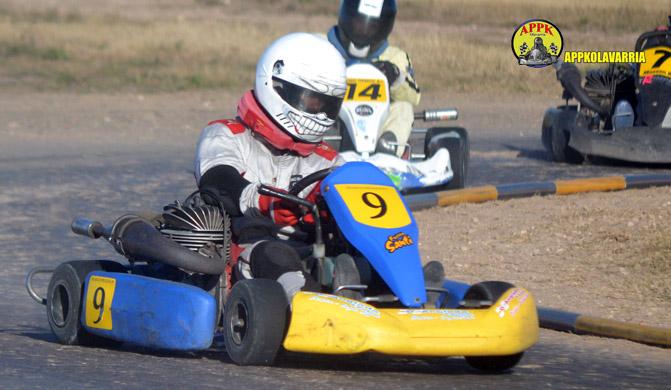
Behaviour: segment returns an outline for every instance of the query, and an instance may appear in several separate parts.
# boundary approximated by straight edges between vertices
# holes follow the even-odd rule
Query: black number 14
[[[371,84],[362,90],[361,92],[357,93],[357,83],[348,83],[348,89],[347,100],[352,100],[356,97],[354,96],[367,97],[373,100],[377,100],[380,96],[380,92],[381,84]]]

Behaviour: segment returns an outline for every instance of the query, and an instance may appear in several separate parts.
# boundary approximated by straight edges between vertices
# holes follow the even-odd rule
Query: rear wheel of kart
[[[121,342],[101,337],[88,333],[81,324],[80,318],[82,311],[84,281],[87,275],[94,271],[125,272],[126,268],[120,264],[112,261],[98,260],[91,260],[87,261],[72,261],[60,264],[53,273],[48,287],[46,307],[47,311],[47,318],[52,331],[60,343],[68,345],[79,345],[112,347],[120,345]]]
[[[445,185],[439,186],[438,190],[444,190],[464,188],[466,184],[470,152],[469,138],[466,129],[459,127],[447,127],[445,128],[430,128],[427,132],[425,138],[425,154],[426,158],[430,158],[441,148],[445,148],[449,151],[451,166],[455,176]]]
[[[542,143],[547,152],[551,154],[552,152],[552,130],[555,118],[559,114],[559,110],[556,108],[550,108],[546,110],[543,118],[542,127],[542,133],[541,135],[542,139]]]
[[[554,161],[559,162],[564,162],[576,164],[581,163],[584,158],[579,152],[569,146],[570,136],[570,132],[566,127],[567,124],[562,120],[562,110],[553,108],[547,110],[544,116],[542,127],[542,141],[544,146]]]
[[[496,281],[487,281],[474,284],[468,289],[463,298],[466,307],[486,308],[493,304],[507,291],[514,287],[511,283]],[[499,372],[511,369],[519,362],[523,355],[523,351],[517,354],[498,356],[466,356],[465,359],[470,366],[479,370],[487,372]]]
[[[272,365],[284,338],[287,322],[288,303],[284,290],[279,283],[273,280],[263,279],[252,279],[250,280],[242,280],[234,285],[225,305],[224,314],[224,342],[228,353],[233,362],[240,365]]]
[[[582,155],[574,149],[569,146],[570,132],[553,126],[551,139],[552,145],[552,156],[555,162],[564,162],[574,164],[580,164],[584,159]]]

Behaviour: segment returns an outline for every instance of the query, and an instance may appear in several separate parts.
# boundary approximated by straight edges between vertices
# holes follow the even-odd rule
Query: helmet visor
[[[297,85],[273,76],[273,87],[283,100],[296,109],[311,114],[315,114],[324,113],[329,119],[336,120],[343,101],[343,97],[338,97],[320,93]]]

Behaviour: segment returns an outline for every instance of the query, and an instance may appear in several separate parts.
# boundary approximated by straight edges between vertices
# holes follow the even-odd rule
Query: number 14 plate
[[[372,102],[383,102],[387,100],[385,81],[378,79],[347,79],[347,89],[345,97],[345,101]]]

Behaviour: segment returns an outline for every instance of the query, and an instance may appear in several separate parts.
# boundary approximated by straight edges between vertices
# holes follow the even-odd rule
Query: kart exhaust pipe
[[[176,242],[162,235],[153,225],[139,217],[133,215],[121,216],[114,224],[110,241],[120,253],[130,259],[151,262],[159,262],[195,272],[212,275],[221,275],[225,270],[225,263],[222,259],[205,257],[184,247]]]
[[[446,108],[444,109],[435,109],[427,110],[414,114],[415,120],[422,120],[427,122],[432,121],[443,121],[458,120],[458,110],[455,108]]]
[[[109,231],[105,228],[101,222],[95,221],[90,220],[85,218],[75,218],[71,224],[71,230],[76,234],[88,237],[94,239],[96,239],[102,236],[109,238]]]
[[[608,118],[609,112],[605,111],[601,106],[591,99],[581,84],[582,77],[578,69],[574,64],[570,63],[557,62],[554,66],[556,70],[556,74],[557,78],[566,91],[567,91],[584,106],[597,113],[603,118]]]
[[[101,223],[83,218],[77,218],[71,223],[71,228],[74,233],[95,239],[105,237],[120,254],[132,261],[158,262],[181,268],[189,271],[212,275],[221,275],[225,270],[225,263],[222,259],[206,257],[190,250],[174,241],[164,236],[151,224],[145,220],[135,215],[126,215],[117,219],[110,229]]]

